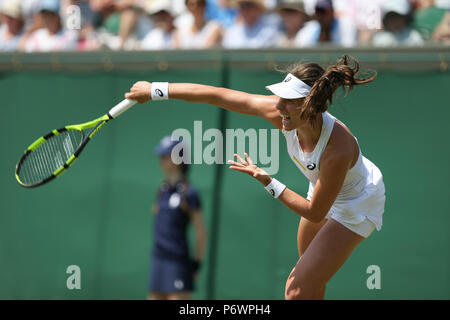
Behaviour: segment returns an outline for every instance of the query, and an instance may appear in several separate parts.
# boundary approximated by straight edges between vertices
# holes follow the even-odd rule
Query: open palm
[[[268,173],[254,164],[248,154],[244,153],[245,157],[247,161],[243,160],[239,155],[235,154],[234,153],[234,157],[240,162],[237,162],[232,160],[228,160],[228,163],[232,165],[228,168],[238,171],[246,173],[255,178],[259,181],[264,185],[270,184],[271,178]]]

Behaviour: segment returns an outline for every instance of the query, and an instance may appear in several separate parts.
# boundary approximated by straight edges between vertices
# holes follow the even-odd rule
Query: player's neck
[[[297,128],[297,134],[299,141],[300,145],[304,152],[312,152],[314,149],[320,138],[321,133],[322,129],[323,120],[321,116],[318,116],[315,121],[313,127],[308,120],[301,123]]]

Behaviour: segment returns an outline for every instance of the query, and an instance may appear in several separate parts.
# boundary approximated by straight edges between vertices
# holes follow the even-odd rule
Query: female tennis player
[[[287,143],[287,152],[297,167],[310,181],[307,199],[301,196],[256,166],[246,153],[245,159],[235,154],[236,161],[229,160],[231,169],[246,173],[261,182],[272,195],[301,217],[298,229],[297,243],[300,257],[287,279],[285,290],[285,299],[324,299],[326,284],[345,262],[359,243],[370,235],[374,229],[381,230],[385,199],[385,190],[381,172],[376,166],[362,155],[357,140],[346,126],[327,111],[336,90],[341,87],[350,91],[354,86],[368,83],[376,79],[376,74],[364,78],[358,77],[359,63],[356,59],[345,55],[325,70],[316,63],[301,63],[292,67],[283,81],[266,87],[273,95],[255,95],[228,89],[196,84],[179,83],[143,82],[136,82],[125,97],[143,103],[150,100],[165,99],[169,97],[186,101],[207,103],[235,112],[259,116],[267,120],[284,133]]]

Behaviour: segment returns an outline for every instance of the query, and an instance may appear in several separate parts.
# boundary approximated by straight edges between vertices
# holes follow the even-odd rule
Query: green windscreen
[[[46,70],[27,68],[3,71],[0,78],[1,111],[0,140],[3,152],[0,160],[0,299],[143,299],[147,298],[153,240],[153,217],[150,209],[163,176],[154,149],[162,137],[180,128],[190,132],[194,150],[204,151],[209,144],[204,135],[207,129],[254,130],[258,142],[265,138],[261,132],[266,132],[270,140],[272,125],[261,118],[229,112],[204,104],[172,100],[136,105],[118,119],[108,122],[87,146],[80,158],[66,173],[45,186],[29,190],[21,187],[15,182],[14,167],[25,149],[31,142],[54,129],[91,120],[101,116],[122,99],[133,83],[140,80],[201,83],[261,94],[269,94],[263,87],[282,80],[283,75],[273,70],[273,63],[279,61],[308,59],[329,53],[318,52],[305,54],[289,52],[289,59],[276,52],[242,57],[241,53],[218,56],[215,64],[205,64],[182,52],[177,55],[177,64],[160,64],[158,68],[137,68],[136,56],[118,55],[122,68],[77,68],[74,62],[62,56],[60,70],[50,64]],[[329,112],[345,123],[357,138],[363,154],[381,169],[386,187],[386,204],[382,229],[363,241],[328,284],[326,299],[450,299],[450,203],[448,199],[449,164],[448,131],[450,74],[444,69],[424,67],[413,70],[395,68],[398,59],[379,69],[376,82],[356,87],[347,97],[339,93]],[[207,252],[196,286],[195,299],[283,299],[286,279],[298,259],[297,232],[299,217],[269,195],[257,181],[222,164],[208,164],[204,161],[191,166],[189,178],[200,194],[209,238]],[[283,135],[279,133],[268,145],[268,157],[277,162],[276,178],[301,195],[306,196],[308,182],[288,157]],[[81,271],[81,290],[67,289],[67,267],[78,265]],[[381,289],[368,289],[369,266],[378,266],[381,274]],[[353,52],[365,66],[372,66],[364,52]],[[191,227],[189,235],[192,250],[195,234]],[[231,142],[223,131],[224,146]],[[248,138],[246,151],[254,147]],[[414,66],[408,53],[402,55]]]

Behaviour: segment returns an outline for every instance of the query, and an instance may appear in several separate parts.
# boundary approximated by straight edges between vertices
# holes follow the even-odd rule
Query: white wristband
[[[278,198],[284,190],[285,190],[286,186],[274,178],[272,178],[272,180],[265,188],[274,198]]]
[[[152,82],[151,91],[151,96],[152,100],[167,100],[169,97],[169,83],[167,82]]]

